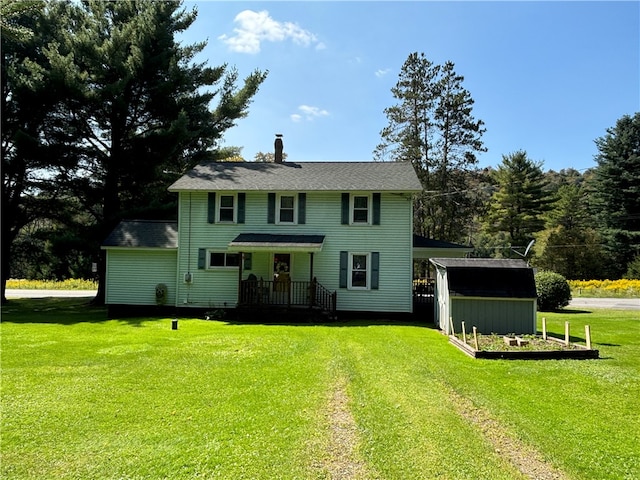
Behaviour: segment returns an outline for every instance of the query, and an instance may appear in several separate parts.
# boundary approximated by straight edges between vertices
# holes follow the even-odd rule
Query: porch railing
[[[243,306],[265,306],[298,307],[317,307],[335,317],[337,294],[325,288],[315,278],[311,281],[271,280],[265,280],[261,278],[254,280],[245,280],[241,281],[239,304]]]
[[[413,296],[414,304],[433,305],[434,298],[434,294],[435,280],[428,278],[423,278],[419,279],[414,279],[413,284]]]

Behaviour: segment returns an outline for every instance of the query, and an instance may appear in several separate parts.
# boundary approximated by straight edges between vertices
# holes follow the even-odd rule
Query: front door
[[[287,253],[275,253],[273,256],[273,263],[272,267],[273,273],[273,281],[274,303],[279,304],[286,304],[290,303],[291,279],[291,254]]]
[[[287,253],[275,253],[273,256],[273,261],[272,270],[274,281],[281,276],[289,277],[291,274],[291,254]]]

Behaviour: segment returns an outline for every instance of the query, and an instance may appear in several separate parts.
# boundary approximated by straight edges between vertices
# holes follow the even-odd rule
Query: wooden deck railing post
[[[317,284],[317,280],[314,276],[310,284],[309,291],[309,297],[310,307],[314,306],[316,303],[316,294]]]

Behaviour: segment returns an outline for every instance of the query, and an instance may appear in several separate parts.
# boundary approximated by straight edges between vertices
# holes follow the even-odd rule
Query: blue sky
[[[396,84],[401,67],[411,52],[423,53],[437,65],[451,59],[457,73],[465,77],[463,85],[475,101],[473,116],[485,122],[484,142],[489,151],[479,155],[479,166],[499,166],[503,155],[524,149],[532,160],[543,162],[544,170],[568,168],[583,169],[595,166],[595,141],[622,116],[640,111],[640,2],[549,2],[315,1],[288,2],[198,1],[183,3],[187,9],[197,7],[198,19],[179,40],[188,43],[205,40],[209,43],[198,59],[214,67],[225,63],[236,67],[242,79],[256,69],[270,71],[250,107],[248,116],[225,133],[225,146],[240,146],[245,159],[252,160],[257,152],[273,152],[274,133],[282,133],[288,161],[370,161],[387,120],[383,110],[397,103],[390,90]]]

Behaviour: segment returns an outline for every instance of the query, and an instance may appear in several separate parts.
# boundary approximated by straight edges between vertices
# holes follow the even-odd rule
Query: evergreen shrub
[[[535,281],[538,299],[538,310],[543,311],[552,311],[568,305],[571,298],[571,292],[569,284],[565,277],[558,273],[550,271],[538,271],[535,276]]]

